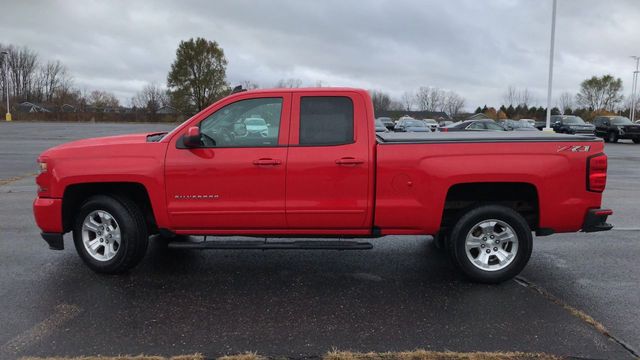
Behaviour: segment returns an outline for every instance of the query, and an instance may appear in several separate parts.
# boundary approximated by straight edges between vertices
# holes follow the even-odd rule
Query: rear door
[[[371,128],[364,100],[357,92],[332,92],[330,97],[327,92],[302,92],[293,94],[289,148],[287,159],[286,200],[286,214],[287,224],[290,229],[317,229],[323,232],[338,229],[370,229],[372,225],[373,169],[371,163],[373,150],[369,144],[368,132]]]

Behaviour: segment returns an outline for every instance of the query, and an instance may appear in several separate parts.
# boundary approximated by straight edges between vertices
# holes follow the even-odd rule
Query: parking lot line
[[[61,304],[56,306],[53,314],[44,320],[38,323],[29,329],[10,340],[0,348],[0,354],[4,353],[9,354],[15,354],[19,353],[35,343],[50,335],[68,321],[74,318],[79,314],[81,310],[78,306],[70,304]]]

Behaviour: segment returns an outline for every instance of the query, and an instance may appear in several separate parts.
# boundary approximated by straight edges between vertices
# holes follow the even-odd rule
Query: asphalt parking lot
[[[139,354],[173,355],[200,352],[208,357],[250,351],[272,356],[315,357],[333,348],[358,351],[393,351],[417,349],[463,351],[511,351],[540,352],[584,358],[611,359],[634,358],[640,348],[640,186],[640,146],[627,141],[605,145],[610,161],[609,179],[603,205],[613,208],[616,230],[604,233],[555,235],[536,239],[532,258],[520,279],[493,286],[468,283],[456,273],[443,254],[434,249],[428,237],[389,237],[373,240],[374,250],[358,252],[311,251],[170,251],[153,243],[143,263],[125,276],[97,276],[81,263],[67,235],[65,251],[50,251],[40,236],[30,211],[35,192],[35,158],[43,149],[77,138],[168,129],[167,125],[13,123],[0,123],[0,355],[0,360],[25,356],[56,356]],[[609,337],[575,315],[563,305],[581,310],[606,327]]]

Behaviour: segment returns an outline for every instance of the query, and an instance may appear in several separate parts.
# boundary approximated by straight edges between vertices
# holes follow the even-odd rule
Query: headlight
[[[47,163],[42,161],[38,161],[39,167],[39,173],[46,173],[48,169],[48,167]]]

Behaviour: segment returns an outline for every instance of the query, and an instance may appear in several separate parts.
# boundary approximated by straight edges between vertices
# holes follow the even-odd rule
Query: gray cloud
[[[507,86],[528,87],[540,104],[545,102],[550,27],[551,1],[516,0],[386,1],[335,0],[313,1],[280,0],[266,1],[231,0],[227,1],[103,1],[5,2],[0,13],[0,42],[28,46],[39,52],[42,59],[59,59],[68,66],[79,88],[110,90],[126,101],[147,82],[164,83],[179,40],[200,36],[219,42],[229,59],[228,77],[231,84],[250,79],[264,87],[273,86],[280,78],[299,77],[310,86],[320,80],[324,85],[365,87],[385,90],[396,96],[420,86],[434,86],[454,90],[466,97],[469,108],[484,104],[495,105],[499,103]],[[609,73],[622,78],[628,93],[633,63],[628,56],[640,51],[638,44],[640,4],[637,0],[559,0],[558,13],[554,93],[576,92],[580,82],[591,75]]]

